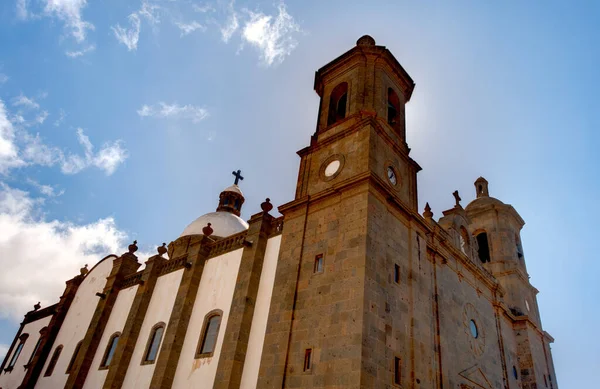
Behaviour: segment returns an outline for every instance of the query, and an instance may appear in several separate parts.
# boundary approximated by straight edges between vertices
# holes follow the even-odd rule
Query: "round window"
[[[334,160],[327,165],[325,169],[324,174],[326,177],[332,177],[339,169],[341,165],[341,164],[340,160]]]
[[[478,330],[475,322],[473,321],[475,320],[470,320],[470,324],[469,322],[471,334],[474,338],[478,338]]]

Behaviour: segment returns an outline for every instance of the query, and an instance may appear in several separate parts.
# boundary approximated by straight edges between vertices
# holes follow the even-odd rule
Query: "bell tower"
[[[301,158],[296,198],[319,193],[341,182],[368,177],[388,187],[409,209],[417,211],[416,173],[421,169],[409,156],[410,150],[406,142],[405,105],[410,99],[415,85],[412,79],[386,47],[376,45],[373,38],[367,35],[358,40],[356,46],[318,70],[315,75],[314,88],[320,99],[316,130],[311,139],[310,146],[298,152]]]
[[[314,86],[320,98],[316,129],[309,146],[297,152],[301,158],[295,200],[278,207],[284,218],[284,228],[270,309],[257,387],[261,389],[304,388],[384,388],[391,382],[406,383],[417,378],[427,387],[425,364],[418,366],[414,363],[421,353],[408,336],[401,335],[406,328],[413,328],[413,306],[409,306],[409,276],[418,265],[418,256],[425,258],[425,243],[417,237],[411,224],[418,220],[416,176],[421,167],[409,157],[405,127],[405,106],[414,90],[414,82],[387,48],[376,44],[371,36],[362,36],[354,47],[317,71]],[[432,346],[423,351],[431,359]]]

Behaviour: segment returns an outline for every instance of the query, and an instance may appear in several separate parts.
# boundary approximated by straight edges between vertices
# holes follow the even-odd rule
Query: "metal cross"
[[[241,170],[236,171],[238,172],[233,172],[231,173],[235,176],[235,180],[234,184],[237,185],[238,185],[239,180],[243,180],[244,179],[241,175]]]

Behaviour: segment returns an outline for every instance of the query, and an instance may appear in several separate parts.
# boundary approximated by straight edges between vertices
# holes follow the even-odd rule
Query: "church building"
[[[314,88],[320,99],[316,130],[307,147],[299,151],[300,164],[295,197],[277,208],[282,217],[271,216],[273,206],[268,198],[261,205],[262,210],[246,221],[240,217],[245,198],[240,187],[241,171],[234,172],[235,183],[221,192],[216,210],[196,218],[172,243],[162,245],[143,265],[136,255],[136,241],[121,255],[109,255],[66,282],[66,289],[56,304],[27,312],[0,368],[0,389],[120,389],[290,389],[295,388],[368,389],[518,389],[558,388],[550,347],[554,339],[543,330],[534,286],[530,284],[520,234],[524,221],[512,206],[490,196],[489,184],[482,176],[475,181],[474,199],[464,207],[457,191],[455,205],[436,219],[428,203],[421,210],[417,202],[417,174],[422,168],[411,158],[406,138],[405,108],[416,84],[387,48],[376,44],[371,36],[362,36],[353,48],[316,71]]]

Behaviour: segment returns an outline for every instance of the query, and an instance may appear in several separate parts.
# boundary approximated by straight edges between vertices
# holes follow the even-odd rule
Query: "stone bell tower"
[[[377,45],[371,36],[362,36],[354,47],[317,71],[314,86],[320,100],[316,129],[309,146],[297,152],[301,158],[295,199],[278,209],[286,217],[265,339],[257,388],[383,388],[395,379],[405,380],[393,366],[403,364],[393,355],[410,355],[408,338],[399,339],[398,331],[410,325],[411,315],[391,317],[391,312],[410,308],[401,300],[404,292],[396,289],[402,279],[407,280],[417,249],[417,238],[409,225],[418,217],[416,176],[421,167],[410,157],[405,135],[405,105],[413,93],[414,82],[386,47]]]

